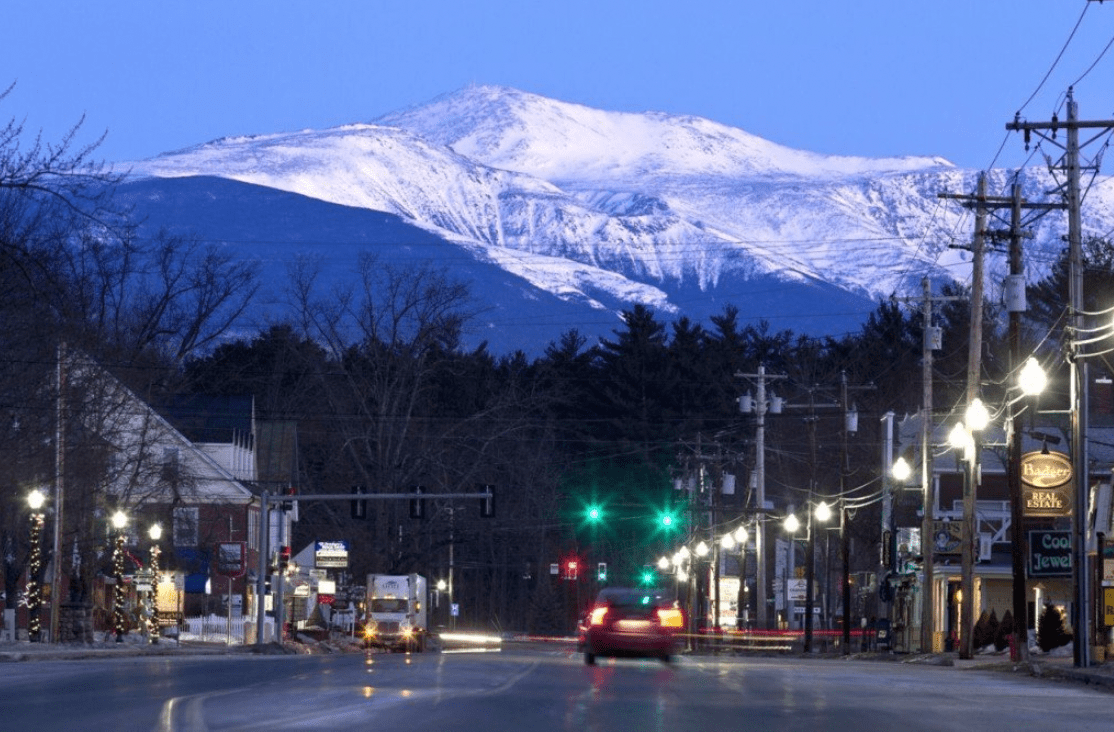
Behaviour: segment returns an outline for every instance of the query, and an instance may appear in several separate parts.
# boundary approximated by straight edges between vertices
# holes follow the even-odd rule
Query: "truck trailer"
[[[382,648],[394,651],[425,651],[428,641],[428,584],[426,578],[417,574],[397,575],[369,574],[367,578],[366,611],[364,626],[365,646]]]

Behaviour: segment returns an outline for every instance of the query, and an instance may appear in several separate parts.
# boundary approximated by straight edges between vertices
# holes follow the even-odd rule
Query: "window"
[[[173,525],[174,543],[176,547],[196,547],[198,543],[198,515],[199,509],[195,507],[179,507],[173,509]]]
[[[172,447],[163,448],[162,467],[162,479],[172,483],[177,481],[179,477],[179,449]]]

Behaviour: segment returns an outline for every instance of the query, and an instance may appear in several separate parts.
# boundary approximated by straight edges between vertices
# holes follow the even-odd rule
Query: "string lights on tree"
[[[28,572],[27,593],[27,604],[29,616],[28,627],[28,637],[31,642],[36,642],[40,640],[41,628],[41,619],[42,589],[39,580],[41,569],[42,558],[40,545],[45,516],[41,509],[45,501],[45,495],[36,488],[28,495],[28,503],[32,511],[30,539],[31,549]]]
[[[117,643],[122,643],[126,631],[125,624],[125,614],[123,584],[124,562],[124,545],[125,539],[124,532],[127,522],[127,516],[121,511],[117,511],[112,517],[112,524],[116,533],[113,557],[113,570],[115,582],[114,593],[114,628]]]
[[[147,603],[147,624],[148,636],[151,643],[157,644],[159,635],[158,610],[158,603],[157,598],[159,583],[159,562],[160,548],[158,543],[162,534],[162,528],[160,524],[156,523],[149,528],[149,536],[152,541],[150,549],[150,557],[151,589],[148,594]]]

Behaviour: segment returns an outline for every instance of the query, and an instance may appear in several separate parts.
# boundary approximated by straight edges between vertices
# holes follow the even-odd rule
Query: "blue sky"
[[[1020,108],[1030,120],[1045,120],[1062,104],[1064,91],[1074,81],[1082,118],[1108,119],[1114,116],[1114,48],[1091,68],[1114,35],[1114,4],[1071,0],[880,0],[772,2],[768,0],[469,0],[267,0],[8,0],[0,24],[0,87],[16,81],[15,91],[0,104],[0,119],[17,118],[52,141],[85,114],[83,141],[108,133],[99,155],[109,163],[140,159],[228,135],[266,133],[360,122],[474,83],[505,85],[558,99],[610,110],[667,112],[705,117],[795,148],[825,153],[869,156],[938,155],[971,169],[998,166],[1019,165],[1025,156],[1017,134],[1007,141],[1004,126]]]

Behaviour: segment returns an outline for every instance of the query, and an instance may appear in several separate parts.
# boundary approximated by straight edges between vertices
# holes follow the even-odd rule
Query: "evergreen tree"
[[[983,609],[973,629],[972,636],[972,647],[977,650],[989,645],[993,638],[989,634],[989,613]]]
[[[1014,632],[1014,619],[1011,611],[1007,610],[998,626],[997,632],[994,641],[994,646],[997,651],[1001,651],[1008,647],[1010,642],[1010,638]]]
[[[1037,640],[1039,648],[1046,653],[1054,649],[1065,645],[1072,641],[1072,635],[1065,630],[1063,616],[1057,608],[1047,604],[1038,621],[1037,632]]]

